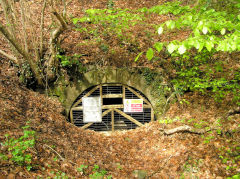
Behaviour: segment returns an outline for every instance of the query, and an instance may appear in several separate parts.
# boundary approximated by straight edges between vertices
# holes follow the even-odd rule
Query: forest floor
[[[87,130],[83,130],[67,122],[65,117],[61,114],[64,110],[58,100],[28,89],[19,82],[16,69],[5,60],[0,58],[0,179],[5,178],[11,179],[18,178],[89,178],[89,175],[106,170],[106,176],[110,175],[114,178],[206,178],[226,178],[240,173],[240,110],[233,106],[228,98],[218,104],[210,96],[191,92],[181,97],[181,101],[172,104],[166,115],[154,122],[149,123],[134,130],[115,132],[109,135]],[[34,147],[23,151],[22,155],[29,154],[33,157],[29,164],[32,168],[29,172],[25,164],[19,165],[13,159],[14,155],[9,151],[6,145],[7,138],[17,139],[24,134],[24,128],[27,125],[31,126],[27,129],[35,131]],[[107,0],[96,0],[90,1],[84,0],[78,3],[72,1],[70,13],[74,16],[81,13],[81,8],[106,8]],[[118,0],[115,5],[120,8],[132,8],[151,7],[161,1],[155,0],[142,0],[138,1],[126,0]],[[178,127],[185,125],[208,131],[202,134],[198,134],[186,132],[180,132],[169,135],[164,134],[164,130]],[[69,36],[64,41],[63,46],[69,54],[79,50],[71,47],[77,47],[73,40],[80,40],[76,34],[65,32]],[[1,48],[6,49],[7,45],[1,44]],[[6,155],[8,159],[4,160],[1,154]],[[85,48],[93,51],[98,48]],[[184,33],[179,33],[183,39]],[[95,56],[88,55],[94,60]],[[154,65],[147,62],[149,66]],[[165,20],[170,17],[166,16]]]
[[[0,178],[40,178],[52,178],[65,175],[69,178],[89,178],[89,175],[95,173],[93,167],[97,165],[102,170],[106,170],[114,178],[179,178],[184,176],[186,178],[224,178],[231,176],[240,172],[240,161],[235,157],[239,156],[240,132],[239,133],[240,115],[230,111],[231,107],[226,100],[223,104],[216,104],[213,99],[192,93],[187,94],[183,98],[189,102],[183,106],[178,103],[172,105],[165,117],[157,121],[145,125],[136,129],[122,132],[116,132],[108,136],[100,133],[88,130],[83,130],[67,122],[65,117],[61,113],[63,109],[58,101],[28,89],[21,85],[16,75],[17,71],[7,63],[1,60],[0,73],[0,140],[1,144],[0,149],[0,153],[8,155],[8,160],[0,160]],[[36,131],[35,147],[23,151],[23,154],[29,154],[33,157],[31,163],[32,168],[29,172],[24,165],[20,166],[10,159],[14,157],[3,144],[6,142],[6,134],[15,139],[24,134],[22,127],[26,126],[28,121],[30,129]],[[201,135],[186,132],[169,135],[165,135],[162,130],[174,128],[183,125],[188,125],[200,129],[213,129]],[[83,173],[80,168],[84,166],[89,166]]]

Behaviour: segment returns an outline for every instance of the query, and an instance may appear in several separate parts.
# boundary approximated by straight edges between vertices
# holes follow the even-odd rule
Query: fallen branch
[[[228,117],[232,115],[239,114],[240,114],[240,107],[238,107],[238,108],[230,110],[228,113]]]
[[[62,161],[66,160],[58,153],[58,152],[48,145],[46,144],[43,145],[47,147],[57,154]]]
[[[213,129],[208,130],[202,129],[197,129],[190,126],[184,125],[185,126],[181,126],[171,129],[164,129],[166,130],[160,129],[164,131],[164,134],[169,135],[180,132],[187,132],[197,134],[203,134]]]
[[[66,159],[61,156],[58,152],[48,145],[46,144],[43,145],[47,147],[50,149],[56,154],[57,154],[62,161],[66,161]],[[77,164],[71,161],[67,160],[69,162],[75,165],[77,165]]]
[[[13,56],[6,53],[0,49],[0,54],[2,54],[3,55],[16,64],[18,64],[18,62],[17,58]]]

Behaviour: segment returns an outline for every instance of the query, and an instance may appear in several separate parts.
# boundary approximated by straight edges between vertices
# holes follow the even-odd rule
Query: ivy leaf
[[[140,52],[137,56],[134,61],[136,62],[143,53],[144,52]]]
[[[234,43],[231,45],[232,51],[235,51],[237,49],[237,45]]]
[[[159,52],[161,51],[163,47],[163,43],[158,42],[154,44],[154,48]]]
[[[203,34],[205,34],[205,36],[208,32],[208,28],[204,26],[202,30]]]
[[[196,42],[192,45],[197,49],[199,49],[200,46],[199,41],[194,41]]]
[[[175,22],[173,21],[171,21],[170,25],[170,29],[174,29],[175,27]]]
[[[226,32],[226,29],[224,28],[222,28],[221,33],[223,36]]]
[[[152,48],[149,48],[146,54],[147,59],[150,60],[154,57],[154,52]]]
[[[74,25],[78,23],[79,19],[77,18],[73,18],[72,20]]]
[[[175,22],[171,20],[167,21],[166,24],[167,28],[174,29],[175,27]]]
[[[163,31],[163,27],[159,27],[158,30],[158,34],[161,35]]]
[[[188,17],[189,22],[190,20],[191,22],[193,18],[190,14]]]
[[[197,48],[199,52],[201,52],[204,46],[204,43],[202,42],[200,42],[198,48]]]
[[[201,20],[198,25],[200,26],[204,24],[203,23]]]
[[[167,48],[169,53],[171,54],[176,50],[177,46],[172,43],[170,44],[169,44]]]
[[[196,36],[200,36],[200,32],[197,28],[195,31],[194,29],[194,35]]]
[[[181,55],[185,53],[186,51],[186,47],[183,45],[181,45],[178,49],[179,54],[181,54]]]
[[[211,50],[214,46],[213,42],[209,41],[207,42],[206,43],[206,47],[209,52],[211,51]]]
[[[166,24],[167,28],[171,27],[170,26],[171,20],[167,21]]]

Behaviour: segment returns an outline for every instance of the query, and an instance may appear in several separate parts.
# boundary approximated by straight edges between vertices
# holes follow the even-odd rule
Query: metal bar
[[[135,91],[127,86],[125,87],[134,94],[141,99],[143,99],[143,101],[147,103],[148,105],[152,105],[147,101],[149,100],[146,99]]]
[[[112,109],[115,108],[113,109],[118,108],[123,108],[125,106],[121,105],[104,105],[103,104],[102,109]]]
[[[94,123],[88,123],[80,128],[85,129],[92,125]]]
[[[125,85],[123,85],[122,88],[122,94],[123,102],[124,104],[125,94]]]
[[[108,109],[110,110],[106,110],[106,111],[102,113],[102,117],[103,117],[108,114],[108,113],[112,111],[112,109]],[[91,126],[93,123],[88,123],[80,128],[85,129]]]
[[[70,118],[72,125],[74,123],[73,118],[73,112],[71,108],[70,111]]]
[[[100,95],[101,101],[101,105],[103,105],[103,96],[102,83],[100,86]]]
[[[82,111],[83,109],[82,105],[81,107],[74,107],[70,110],[78,111]]]
[[[103,86],[122,86],[122,84],[116,83],[106,83],[108,84],[103,84]]]
[[[112,128],[112,132],[114,132],[114,110],[112,110],[111,113],[111,118]]]
[[[107,110],[102,113],[102,117],[103,117],[113,110],[114,109],[109,109]]]
[[[143,126],[143,124],[133,118],[125,113],[117,109],[115,109],[113,110],[120,114],[124,117],[131,121],[137,125],[139,126]]]
[[[154,121],[154,111],[152,107],[151,110],[151,121]]]
[[[95,87],[86,94],[73,105],[73,107],[75,107],[82,102],[82,98],[84,97],[88,97],[90,95],[96,90],[99,88],[99,85]]]
[[[124,108],[124,105],[104,105],[103,104],[102,109],[106,109],[119,108]],[[81,106],[77,107],[73,107],[72,110],[77,111],[82,111],[83,109],[83,107]],[[147,105],[145,104],[144,103],[143,108],[151,108],[152,109],[150,105]]]
[[[103,97],[101,98],[122,98],[123,95],[121,94],[106,94],[101,96]]]

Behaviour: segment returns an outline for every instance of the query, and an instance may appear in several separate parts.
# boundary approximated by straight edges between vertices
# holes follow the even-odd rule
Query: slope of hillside
[[[67,122],[66,117],[62,115],[63,109],[58,99],[30,90],[19,81],[20,69],[0,55],[0,178],[95,178],[105,176],[116,178],[225,178],[235,176],[240,177],[240,110],[231,93],[226,94],[222,100],[217,102],[212,94],[212,85],[202,93],[196,90],[185,89],[185,94],[175,91],[170,92],[176,96],[176,102],[169,100],[169,109],[165,115],[155,121],[133,130],[116,132],[108,135],[88,130],[83,130]],[[71,61],[74,54],[81,55],[77,60],[82,66],[93,65],[96,69],[103,66],[126,67],[146,67],[150,69],[159,68],[170,82],[177,77],[178,58],[174,59],[169,53],[161,52],[151,62],[142,56],[135,63],[134,59],[140,52],[144,52],[156,42],[166,42],[174,40],[185,40],[192,31],[188,29],[174,30],[159,35],[156,30],[156,26],[168,20],[174,20],[175,16],[171,14],[160,15],[144,13],[143,17],[145,21],[134,26],[123,32],[124,36],[120,38],[110,30],[105,33],[95,34],[94,28],[101,32],[105,32],[105,24],[100,25],[89,22],[74,24],[72,18],[80,18],[84,16],[84,10],[92,8],[105,9],[112,5],[110,0],[74,1],[69,2],[68,6],[69,20],[68,29],[62,35],[59,61],[65,58]],[[187,77],[189,71],[196,75],[197,80],[205,77],[205,71],[210,82],[224,78],[224,84],[216,85],[216,90],[221,89],[228,84],[235,83],[237,94],[239,80],[234,78],[234,74],[239,74],[239,52],[228,53],[220,52],[208,59],[198,63],[196,72],[195,62],[203,59],[195,59],[186,64],[178,71],[184,73],[181,69],[189,68],[186,78],[191,82],[192,74]],[[114,8],[130,9],[134,10],[145,7],[149,8],[164,2],[164,0],[119,0],[114,2]],[[47,7],[46,22],[46,35],[44,43],[48,43],[47,29],[52,30],[50,11]],[[30,3],[36,18],[40,22],[40,3]],[[170,135],[166,134],[165,130],[177,128],[181,126],[187,126],[193,130],[177,131]],[[1,35],[0,40],[0,48],[6,52],[10,53],[10,48]],[[77,25],[91,29],[86,32],[78,32]],[[66,72],[71,68],[61,65],[60,73]],[[0,20],[4,22],[4,16],[0,8]],[[58,4],[59,12],[63,7]],[[184,0],[184,4],[190,2]]]
[[[145,176],[152,178],[179,178],[180,176],[206,178],[220,178],[232,175],[239,171],[239,159],[235,159],[239,154],[239,131],[227,121],[223,122],[219,121],[218,125],[212,125],[209,116],[212,116],[214,122],[220,117],[218,111],[209,109],[214,109],[215,104],[204,104],[200,101],[196,101],[197,96],[188,99],[194,101],[193,106],[181,107],[181,115],[176,106],[169,111],[169,115],[159,121],[153,122],[135,130],[121,132],[117,132],[109,136],[91,131],[80,129],[67,122],[61,114],[62,108],[58,102],[41,94],[28,90],[18,82],[15,69],[1,60],[0,87],[0,109],[1,107],[0,120],[1,124],[0,129],[1,153],[8,157],[0,159],[0,176],[11,178],[37,178],[56,177],[61,175],[66,178],[88,178],[89,175],[97,172],[93,170],[94,165],[106,170],[114,178],[131,178]],[[28,171],[26,165],[20,166],[13,159],[14,155],[7,150],[5,134],[9,134],[8,139],[12,137],[16,139],[23,134],[23,128],[29,120],[29,130],[35,130],[35,144],[33,148],[29,148],[23,151],[24,154],[29,154],[33,157],[29,163],[32,168]],[[188,133],[176,133],[172,135],[164,135],[162,130],[168,128],[173,128],[181,125],[186,124],[196,127],[204,128],[208,127],[221,129],[220,133],[215,131],[204,133],[203,135]],[[239,115],[234,115],[231,119],[235,125],[239,122]],[[83,172],[79,168],[84,165],[89,167]],[[197,110],[204,110],[201,114]],[[226,169],[227,166],[232,168]],[[222,161],[227,158],[225,162]]]

